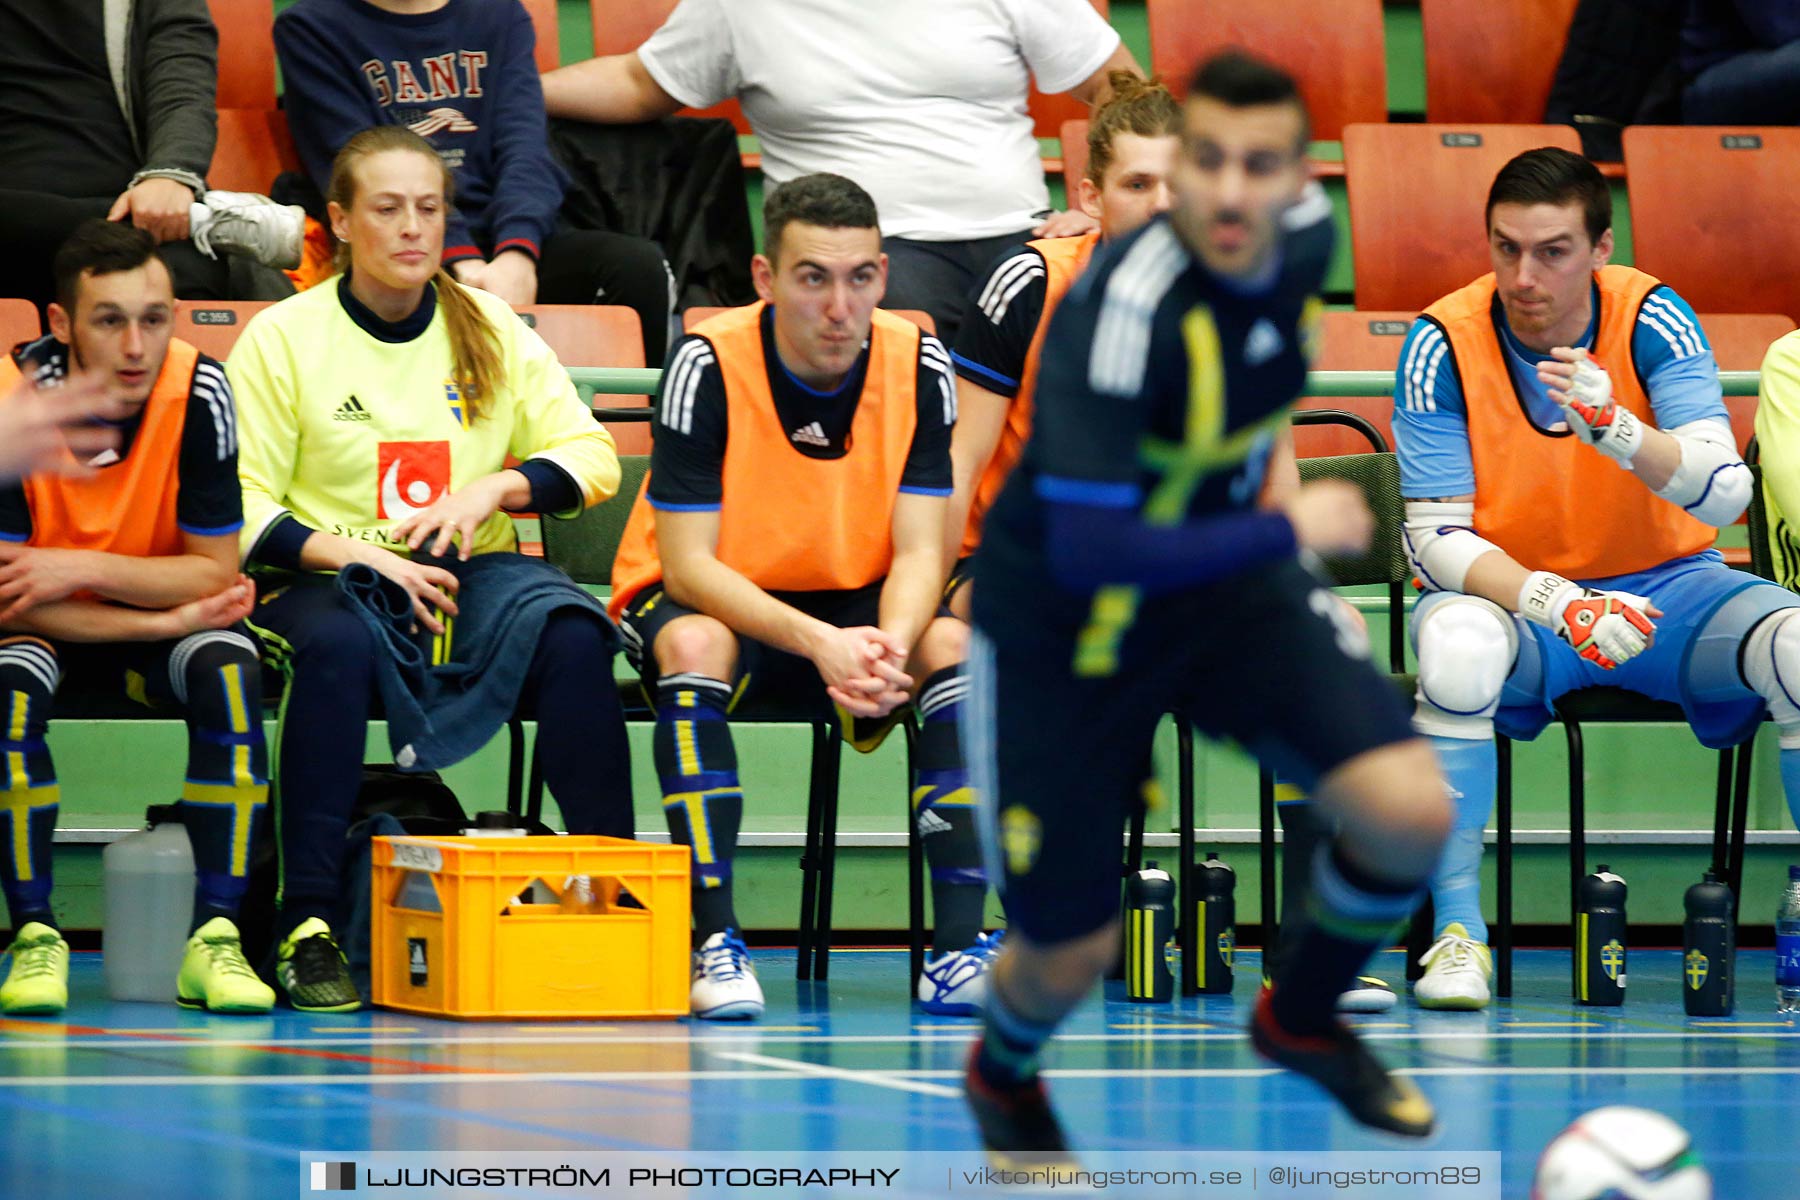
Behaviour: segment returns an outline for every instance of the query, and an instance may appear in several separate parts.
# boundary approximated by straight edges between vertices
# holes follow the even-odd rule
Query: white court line
[[[445,1074],[272,1075],[92,1076],[19,1077],[0,1079],[0,1088],[265,1086],[282,1087],[468,1084],[483,1086],[505,1084],[542,1085],[548,1083],[600,1084],[837,1078],[847,1082],[892,1088],[901,1082],[919,1082],[919,1087],[900,1089],[948,1098],[960,1096],[958,1088],[920,1083],[927,1078],[960,1079],[964,1072],[949,1070],[857,1071],[754,1056],[745,1056],[781,1067],[768,1070],[722,1070],[595,1072],[536,1072]],[[1395,1074],[1417,1077],[1568,1077],[1572,1076],[1723,1077],[1800,1076],[1800,1067],[1714,1067],[1692,1066],[1652,1067],[1446,1067],[1399,1069]],[[1275,1068],[1155,1069],[1101,1068],[1044,1071],[1049,1079],[1260,1078],[1284,1073]]]
[[[681,1033],[658,1036],[615,1035],[526,1037],[503,1036],[359,1037],[326,1037],[239,1039],[170,1036],[63,1038],[8,1031],[0,1034],[0,1051],[13,1049],[208,1048],[231,1049],[350,1046],[368,1049],[443,1046],[493,1047],[497,1046],[684,1045],[704,1049],[715,1047],[750,1047],[769,1044],[968,1044],[977,1032],[973,1028],[940,1036],[799,1034],[694,1035]],[[1474,1031],[1452,1032],[1377,1029],[1360,1034],[1361,1040],[1438,1043],[1533,1041],[1577,1041],[1587,1044],[1634,1040],[1800,1040],[1800,1029],[1781,1031],[1700,1028],[1662,1031]],[[1191,1032],[1175,1030],[1164,1033],[1058,1034],[1056,1044],[1095,1042],[1229,1042],[1245,1040],[1246,1031]]]
[[[0,1078],[0,1090],[12,1087],[71,1087],[312,1086],[460,1084],[471,1085],[568,1083],[601,1084],[740,1080],[803,1079],[808,1077],[797,1073],[783,1074],[765,1070],[713,1070],[705,1071],[545,1072],[483,1073],[475,1070],[462,1074],[404,1072],[348,1075],[323,1075],[57,1076]]]
[[[716,1052],[711,1056],[725,1060],[775,1068],[785,1072],[802,1074],[946,1098],[959,1098],[962,1094],[960,1089],[922,1082],[911,1078],[899,1078],[895,1073],[839,1068],[793,1060],[746,1053]],[[957,1072],[937,1073],[956,1076]]]

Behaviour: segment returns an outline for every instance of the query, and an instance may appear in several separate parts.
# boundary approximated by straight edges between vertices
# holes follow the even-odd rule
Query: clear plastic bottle
[[[586,874],[566,877],[560,899],[560,910],[566,913],[588,914],[600,911],[601,907],[597,898],[592,878]]]
[[[1783,1013],[1800,1013],[1800,866],[1790,866],[1788,884],[1783,894],[1776,920],[1776,989],[1777,1011]]]
[[[146,827],[111,844],[103,852],[104,904],[103,978],[108,996],[115,1000],[168,1002],[173,993],[186,943],[193,909],[194,863],[188,832],[180,822],[174,806],[151,806],[146,815]]]

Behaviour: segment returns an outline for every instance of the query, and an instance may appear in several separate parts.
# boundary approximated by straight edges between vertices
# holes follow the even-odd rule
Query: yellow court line
[[[1602,1023],[1590,1021],[1569,1021],[1565,1022],[1500,1022],[1501,1028],[1594,1028],[1603,1027]]]
[[[1107,1028],[1129,1031],[1154,1030],[1187,1030],[1218,1029],[1223,1027],[1212,1023],[1149,1022],[1133,1024],[1110,1024]]]
[[[1696,1031],[1703,1031],[1709,1028],[1723,1027],[1744,1028],[1792,1028],[1796,1023],[1792,1021],[1757,1022],[1726,1020],[1710,1020],[1704,1025],[1698,1025],[1689,1027]]]

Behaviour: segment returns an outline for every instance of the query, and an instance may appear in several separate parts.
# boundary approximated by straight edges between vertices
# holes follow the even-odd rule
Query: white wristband
[[[1643,443],[1644,435],[1642,423],[1632,411],[1619,404],[1613,423],[1613,430],[1606,436],[1594,444],[1596,449],[1611,458],[1623,469],[1630,469]]]
[[[1551,572],[1535,571],[1528,577],[1519,594],[1517,610],[1522,617],[1534,623],[1555,630],[1554,615],[1562,606],[1557,599],[1567,590],[1579,590],[1579,585]]]

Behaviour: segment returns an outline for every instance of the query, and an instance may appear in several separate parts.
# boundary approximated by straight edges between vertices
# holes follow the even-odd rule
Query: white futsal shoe
[[[217,259],[220,252],[243,255],[275,269],[292,270],[301,264],[305,227],[305,213],[299,206],[279,204],[267,197],[250,193],[209,190],[190,207],[190,238],[201,252]]]
[[[1001,947],[1004,931],[991,934],[978,934],[975,943],[966,949],[947,953],[927,962],[918,982],[917,995],[922,1010],[933,1015],[977,1016],[986,1000],[988,975]]]
[[[695,1018],[714,1020],[748,1020],[760,1018],[764,1012],[764,996],[750,960],[747,948],[734,929],[728,929],[710,936],[693,955],[693,976],[690,994],[691,1013]]]
[[[1351,1014],[1371,1014],[1389,1012],[1396,1005],[1397,997],[1391,986],[1379,978],[1370,976],[1359,976],[1339,997],[1335,1006],[1337,1012]]]
[[[1415,997],[1421,1007],[1432,1010],[1477,1011],[1485,1009],[1491,1001],[1489,981],[1492,967],[1490,951],[1486,946],[1470,938],[1464,925],[1453,922],[1446,926],[1441,936],[1421,958],[1426,973],[1414,985]]]

